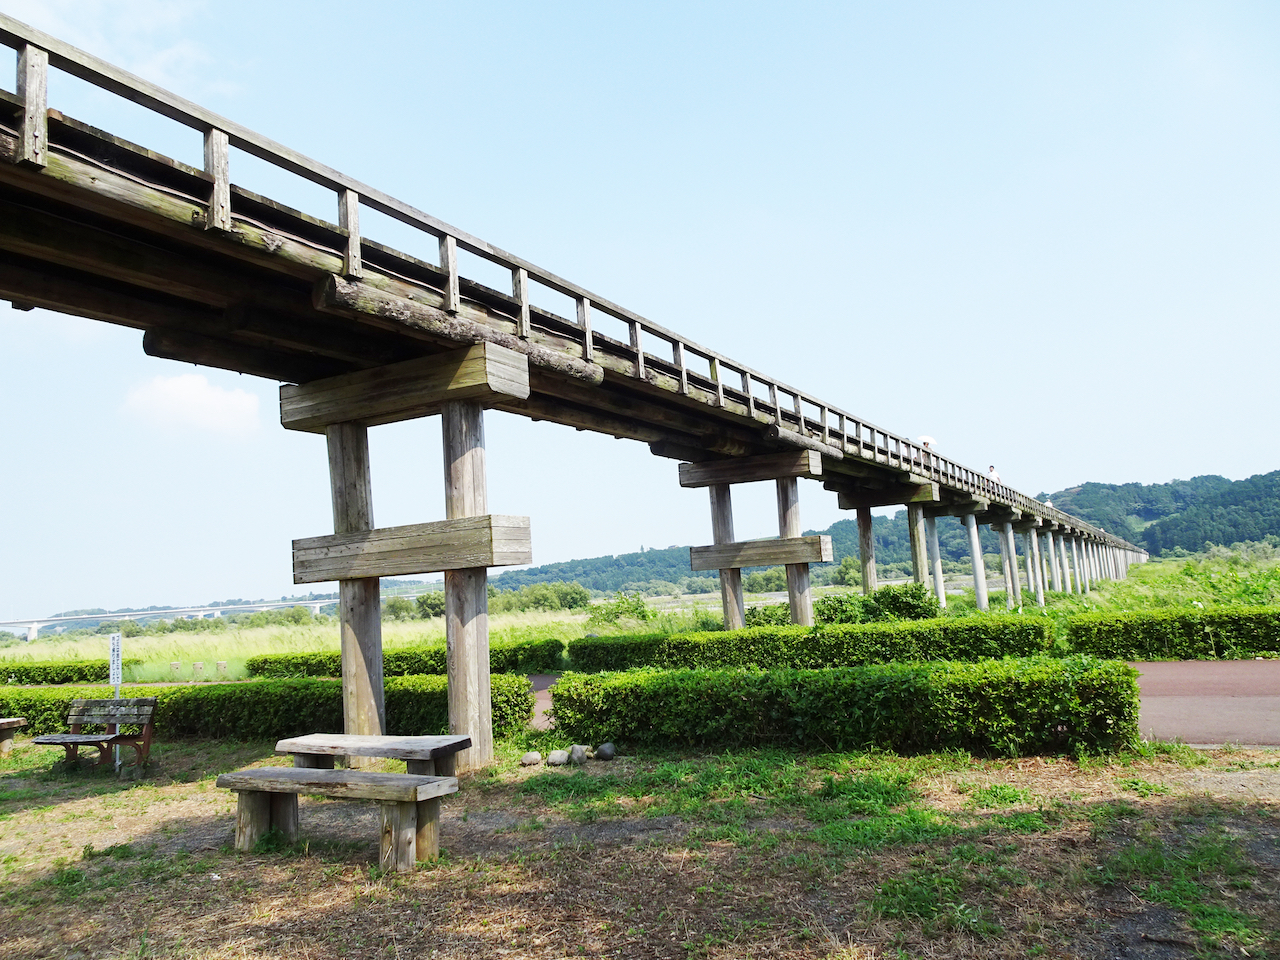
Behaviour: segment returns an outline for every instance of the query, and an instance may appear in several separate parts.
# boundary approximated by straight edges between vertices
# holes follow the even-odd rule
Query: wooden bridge
[[[719,570],[727,626],[743,623],[742,567],[786,564],[793,621],[812,623],[808,564],[833,559],[828,538],[801,536],[797,479],[816,478],[858,516],[864,591],[876,586],[870,510],[904,503],[909,510],[914,576],[945,600],[934,519],[958,515],[968,528],[978,605],[988,607],[978,525],[989,524],[1000,536],[1009,607],[1019,605],[1024,588],[1042,605],[1046,589],[1082,591],[1146,558],[1139,548],[911,441],[686,338],[594,293],[39,31],[0,14],[0,42],[17,50],[17,96],[0,90],[0,295],[19,309],[39,307],[142,329],[147,354],[281,380],[281,424],[324,435],[328,440],[335,532],[295,542],[295,582],[340,581],[345,730],[351,733],[383,733],[379,576],[441,571],[446,574],[450,731],[473,737],[463,767],[481,766],[491,758],[486,584],[488,566],[531,562],[528,518],[487,514],[482,410],[491,408],[647,443],[654,454],[679,460],[681,485],[709,488],[714,544],[691,550],[693,568]],[[367,427],[437,413],[444,419],[445,520],[379,530],[372,516]],[[47,74],[54,67],[202,133],[205,165],[196,169],[68,117],[47,104]],[[232,183],[231,146],[333,192],[333,220],[326,223]],[[734,540],[730,485],[760,479],[778,484],[779,539],[747,542]],[[437,240],[438,262],[420,260],[361,233],[360,210],[375,209]],[[497,290],[462,275],[470,257],[509,271],[510,288]],[[575,303],[574,316],[559,316],[530,302],[539,286]]]

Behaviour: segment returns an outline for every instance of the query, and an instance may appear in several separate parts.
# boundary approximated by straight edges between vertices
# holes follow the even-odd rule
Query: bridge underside
[[[360,277],[347,279],[347,231],[232,186],[230,230],[207,229],[212,177],[49,110],[47,164],[43,169],[16,164],[21,107],[0,90],[0,296],[20,307],[40,307],[141,329],[147,354],[298,384],[431,355],[488,339],[529,356],[530,396],[494,404],[508,412],[647,443],[656,454],[691,462],[808,448],[822,453],[827,484],[880,495],[885,503],[903,503],[923,480],[873,441],[851,457],[802,415],[646,352],[638,366],[634,347],[595,332],[584,346],[581,325],[533,307],[527,336],[520,336],[520,302],[504,293],[458,277],[458,309],[445,310],[449,276],[442,268],[362,238]]]

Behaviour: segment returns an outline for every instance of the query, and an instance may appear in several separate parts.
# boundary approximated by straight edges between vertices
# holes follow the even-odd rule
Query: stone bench
[[[317,795],[343,799],[367,799],[379,802],[382,812],[380,866],[387,871],[411,872],[417,860],[434,860],[439,854],[439,798],[458,791],[457,778],[326,769],[267,767],[246,769],[218,776],[216,786],[237,792],[235,847],[238,851],[251,851],[260,837],[272,829],[278,830],[291,842],[298,838],[299,815],[297,798],[299,794]]]
[[[18,717],[11,717],[7,718],[0,718],[0,756],[8,755],[12,750],[14,739],[17,729],[27,725],[27,719]]]

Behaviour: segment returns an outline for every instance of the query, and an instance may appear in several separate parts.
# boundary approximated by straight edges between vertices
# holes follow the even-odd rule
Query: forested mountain
[[[1191,551],[1202,550],[1207,542],[1225,545],[1247,541],[1260,541],[1269,536],[1280,536],[1280,470],[1238,481],[1210,475],[1164,484],[1134,484],[1114,485],[1090,483],[1048,495],[1055,506],[1146,548],[1155,556],[1175,548]]]
[[[1280,470],[1240,481],[1209,475],[1162,484],[1087,484],[1040,496],[1057,507],[1158,554],[1177,547],[1190,551],[1202,550],[1207,541],[1222,545],[1280,535]],[[712,590],[715,572],[691,572],[687,546],[565,562],[503,573],[490,578],[498,589],[514,589],[533,583],[574,581],[594,590],[640,589],[665,583],[680,586],[686,593]],[[884,567],[910,564],[910,552],[905,508],[891,517],[875,516],[873,526],[877,562]],[[943,559],[967,564],[969,553],[967,534],[957,518],[943,517],[937,523],[940,549]],[[857,522],[851,518],[837,522],[824,531],[805,531],[831,535],[836,565],[846,556],[858,556]],[[999,551],[997,537],[984,527],[981,535],[984,554]]]

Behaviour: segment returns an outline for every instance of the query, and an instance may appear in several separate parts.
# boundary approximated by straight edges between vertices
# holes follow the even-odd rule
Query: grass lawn
[[[574,769],[518,766],[522,751],[560,746],[551,733],[501,743],[495,767],[463,778],[461,791],[444,804],[441,861],[409,875],[383,875],[376,869],[378,820],[374,804],[302,798],[302,842],[292,849],[269,841],[254,855],[232,851],[234,796],[212,786],[217,772],[272,761],[270,744],[157,743],[147,775],[137,783],[56,764],[61,752],[20,739],[12,757],[0,763],[0,957],[81,957],[716,957],[872,958],[1280,956],[1280,752],[1154,746],[1144,755],[1080,761],[1042,758],[992,761],[956,754],[903,757],[880,753],[798,755],[767,750],[718,755],[644,754]]]

